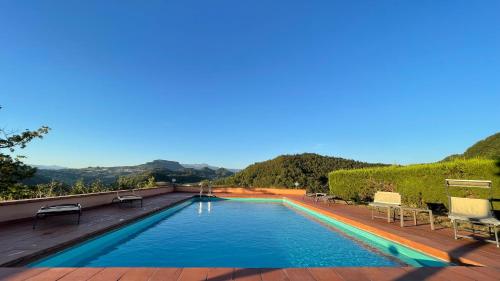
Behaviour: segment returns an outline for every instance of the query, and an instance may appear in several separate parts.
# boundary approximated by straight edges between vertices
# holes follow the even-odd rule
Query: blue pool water
[[[445,263],[407,248],[338,223],[322,220],[321,216],[280,200],[193,200],[184,203],[151,216],[138,222],[101,236],[31,264],[34,267],[48,266],[89,267],[119,266],[136,267],[158,266],[167,267],[291,267],[358,266],[399,266],[403,264],[418,266],[444,266]]]

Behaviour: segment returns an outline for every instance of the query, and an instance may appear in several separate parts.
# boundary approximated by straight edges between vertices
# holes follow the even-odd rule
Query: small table
[[[415,225],[417,225],[417,213],[426,213],[429,215],[429,219],[431,228],[431,230],[434,230],[434,220],[432,212],[432,210],[428,209],[415,208],[401,207],[400,208],[400,219],[401,227],[404,227],[404,213],[405,211],[409,211],[413,213],[414,226]]]

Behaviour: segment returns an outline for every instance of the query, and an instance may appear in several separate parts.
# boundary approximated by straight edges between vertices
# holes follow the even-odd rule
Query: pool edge
[[[417,242],[411,240],[383,230],[362,223],[355,220],[344,217],[340,215],[329,212],[304,203],[287,197],[283,197],[283,200],[287,200],[302,207],[346,224],[361,230],[399,244],[414,250],[444,261],[452,263],[456,263],[465,265],[480,266],[484,266],[484,265],[475,261],[465,258],[460,257],[456,258],[452,257],[446,252],[421,243]]]

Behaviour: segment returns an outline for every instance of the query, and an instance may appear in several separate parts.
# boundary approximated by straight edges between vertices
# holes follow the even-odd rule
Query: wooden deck
[[[408,267],[396,268],[376,268],[366,267],[364,268],[316,268],[258,269],[222,268],[39,268],[35,269],[13,268],[1,268],[0,273],[0,280],[17,281],[25,280],[36,281],[58,280],[63,281],[82,281],[87,280],[96,281],[131,280],[154,281],[158,280],[171,281],[199,281],[203,280],[212,281],[232,280],[251,281],[255,280],[262,281],[372,281],[405,280],[442,280],[465,281],[475,280],[488,281],[499,280],[498,271],[493,271],[488,268],[470,267],[424,268],[412,268]]]
[[[269,269],[214,268],[44,268],[6,267],[0,268],[0,280],[313,280],[357,280],[474,280],[500,280],[500,250],[492,244],[468,240],[454,240],[450,229],[443,228],[438,225],[436,231],[431,231],[428,224],[414,226],[409,223],[407,227],[401,229],[398,223],[388,223],[383,220],[371,220],[370,212],[366,207],[337,204],[332,206],[317,204],[299,197],[288,197],[332,214],[354,220],[365,225],[374,227],[382,231],[444,251],[454,258],[463,257],[481,263],[485,267],[463,266],[456,266],[441,268],[413,268],[409,267],[387,268],[304,268]],[[194,194],[187,193],[173,193],[145,199],[143,208],[120,209],[112,206],[107,206],[85,211],[80,227],[71,223],[72,218],[68,216],[68,222],[64,223],[59,219],[42,221],[38,230],[32,232],[30,222],[12,224],[0,227],[0,264],[7,265],[22,264],[41,253],[59,248],[120,225],[189,198]],[[233,194],[220,196],[242,196]],[[264,197],[276,197],[271,194]]]

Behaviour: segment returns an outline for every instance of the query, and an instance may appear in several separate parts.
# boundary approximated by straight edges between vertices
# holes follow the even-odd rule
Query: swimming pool
[[[243,267],[247,268],[369,266],[446,266],[446,263],[437,259],[324,216],[285,199],[258,199],[238,198],[224,199],[194,198],[128,225],[67,249],[29,265],[33,267],[102,267],[106,266],[123,267]]]

